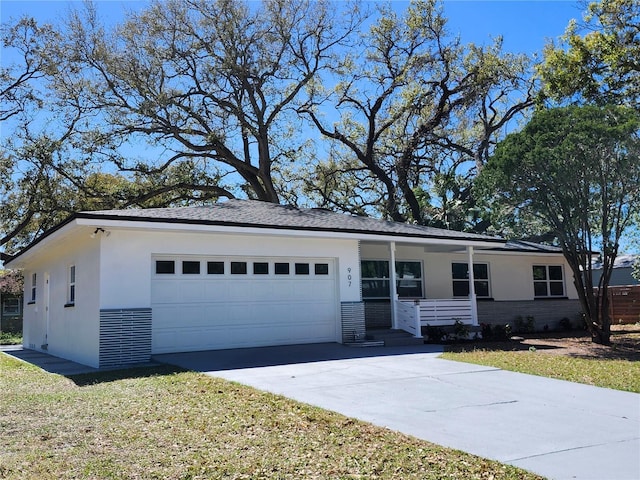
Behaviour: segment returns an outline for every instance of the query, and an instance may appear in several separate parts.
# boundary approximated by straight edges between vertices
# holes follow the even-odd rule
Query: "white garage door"
[[[152,287],[152,353],[163,353],[232,348],[336,341],[338,310],[335,264],[333,259],[196,257],[158,256],[153,258]]]

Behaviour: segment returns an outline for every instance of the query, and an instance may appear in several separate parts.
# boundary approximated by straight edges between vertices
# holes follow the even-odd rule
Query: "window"
[[[69,267],[68,282],[68,286],[67,305],[75,305],[76,283],[76,269],[75,265]]]
[[[377,260],[363,260],[361,263],[362,285],[362,296],[369,299],[380,298],[390,298],[390,293],[389,262]],[[419,298],[423,296],[422,266],[421,262],[411,261],[396,261],[396,289],[399,297]]]
[[[33,273],[31,277],[31,292],[30,303],[34,303],[36,302],[37,290],[36,285],[37,287],[37,274]]]
[[[396,284],[397,292],[399,297],[415,297],[419,298],[423,296],[421,268],[421,263],[413,261],[398,261],[396,264]]]
[[[363,260],[361,263],[362,287],[362,294],[363,298],[390,298],[389,273],[389,262],[385,261],[369,260]]]
[[[231,262],[231,274],[247,274],[247,263],[245,262]]]
[[[467,297],[469,294],[469,276],[468,263],[452,263],[453,293],[454,297]],[[478,263],[474,263],[473,266],[475,292],[478,297],[490,298],[489,273],[488,264]]]
[[[20,314],[20,304],[18,298],[4,298],[2,306],[2,311],[3,315],[11,316]]]
[[[561,297],[565,295],[564,290],[563,267],[559,265],[533,265],[534,297]]]
[[[254,262],[253,265],[253,273],[256,275],[268,275],[269,271],[269,266],[268,262]]]
[[[207,274],[212,275],[224,275],[225,272],[224,263],[223,261],[211,261],[207,262]]]
[[[156,274],[175,274],[175,262],[170,260],[156,260]]]
[[[315,270],[315,275],[328,275],[329,273],[329,265],[325,263],[321,263],[319,264],[315,264],[314,268]]]
[[[182,273],[185,274],[200,274],[200,262],[198,261],[182,261]]]
[[[275,263],[274,266],[274,271],[276,275],[289,275],[290,271],[290,267],[289,263]]]
[[[296,263],[295,266],[295,274],[298,275],[309,275],[310,270],[309,268],[309,264],[307,263]]]

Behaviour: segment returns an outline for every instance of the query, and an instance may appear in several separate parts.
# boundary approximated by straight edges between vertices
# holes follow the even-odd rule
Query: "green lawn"
[[[588,359],[543,353],[539,350],[531,351],[509,351],[476,349],[471,351],[456,353],[448,352],[443,354],[441,358],[495,367],[512,371],[554,378],[603,387],[633,392],[640,393],[640,362],[636,361],[604,359]]]
[[[521,470],[460,452],[439,447],[417,439],[247,387],[191,372],[176,370],[169,367],[115,372],[69,378],[47,373],[0,353],[0,429],[1,435],[0,478],[13,479],[292,479],[521,479],[541,478]]]

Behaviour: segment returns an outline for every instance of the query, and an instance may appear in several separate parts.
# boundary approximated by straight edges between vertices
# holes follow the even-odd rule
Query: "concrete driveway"
[[[553,479],[640,480],[640,395],[510,372],[492,368],[438,359],[440,348],[432,346],[357,349],[334,344],[312,345],[158,355],[154,359],[261,389],[405,433],[429,441],[520,467]]]

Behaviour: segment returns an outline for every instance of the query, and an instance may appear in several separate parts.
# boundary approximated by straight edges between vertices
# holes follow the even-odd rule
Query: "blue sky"
[[[449,18],[449,27],[452,33],[460,34],[464,42],[488,43],[491,37],[502,35],[505,43],[505,50],[513,52],[531,53],[540,52],[548,39],[557,39],[564,31],[571,18],[580,18],[582,14],[581,2],[574,0],[444,0],[445,15]],[[54,21],[61,18],[70,6],[81,6],[80,0],[71,1],[65,0],[1,0],[0,5],[0,18],[3,23],[12,18],[17,18],[25,14],[29,14],[42,21]],[[98,0],[97,4],[103,13],[116,19],[126,10],[141,8],[147,3],[142,0]],[[404,1],[393,1],[399,10],[409,3]]]

